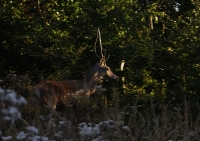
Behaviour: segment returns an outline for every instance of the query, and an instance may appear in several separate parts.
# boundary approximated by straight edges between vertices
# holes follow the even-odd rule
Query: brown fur
[[[85,74],[86,75],[82,78],[77,80],[69,80],[57,82],[58,81],[43,81],[32,87],[32,93],[37,99],[40,104],[41,105],[45,105],[49,107],[50,109],[55,110],[58,102],[62,102],[65,105],[69,105],[73,104],[73,100],[78,98],[81,96],[85,97],[89,97],[91,94],[95,92],[96,88],[96,86],[102,78],[117,80],[118,80],[118,76],[115,75],[106,64],[104,59],[104,61],[101,60],[100,62],[95,64],[89,72]]]

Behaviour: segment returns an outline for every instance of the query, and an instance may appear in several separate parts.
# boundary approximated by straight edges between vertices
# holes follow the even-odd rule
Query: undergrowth
[[[60,105],[57,111],[53,113],[49,113],[47,109],[37,107],[31,103],[31,99],[27,95],[29,94],[24,94],[30,86],[25,85],[20,85],[25,82],[19,80],[17,90],[18,94],[11,90],[5,88],[0,90],[0,140],[7,141],[7,140],[18,141],[96,141],[168,141],[198,141],[200,137],[200,122],[198,117],[194,119],[190,111],[190,103],[185,100],[183,108],[178,107],[174,107],[169,104],[162,104],[155,106],[153,100],[149,98],[150,103],[151,103],[145,113],[141,111],[142,105],[127,105],[123,107],[120,107],[118,95],[117,91],[113,90],[113,107],[105,106],[103,100],[97,104],[95,101],[95,96],[85,103],[87,104],[82,103],[76,107]],[[16,87],[10,87],[11,89]],[[101,92],[99,92],[98,97]]]

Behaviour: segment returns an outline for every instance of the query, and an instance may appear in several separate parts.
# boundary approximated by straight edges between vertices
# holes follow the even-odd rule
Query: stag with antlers
[[[42,105],[46,105],[49,109],[55,110],[56,108],[57,103],[60,102],[64,104],[65,105],[72,105],[74,100],[75,99],[82,95],[86,97],[88,97],[93,93],[95,92],[97,84],[99,83],[101,79],[105,78],[106,79],[117,80],[119,79],[111,70],[106,64],[106,59],[105,55],[103,55],[102,51],[102,47],[100,31],[98,28],[96,41],[94,47],[94,51],[99,60],[99,62],[94,65],[83,77],[77,80],[72,80],[58,81],[60,82],[54,81],[43,81],[32,87],[32,92],[33,96],[37,98],[37,99]],[[99,39],[101,51],[101,58],[96,52],[96,45],[97,39]]]

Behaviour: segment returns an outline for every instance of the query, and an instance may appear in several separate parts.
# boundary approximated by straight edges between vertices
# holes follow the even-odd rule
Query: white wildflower
[[[3,141],[7,141],[12,140],[12,136],[8,136],[6,137],[2,137],[2,139]]]
[[[33,126],[28,126],[27,125],[26,130],[34,134],[38,134],[38,129]]]
[[[21,114],[16,107],[9,107],[5,109],[4,109],[1,111],[4,116],[5,116],[4,119],[5,120],[11,120],[12,122],[21,118]]]
[[[25,135],[24,131],[22,131],[18,133],[16,137],[18,141],[19,140],[24,140],[26,137],[26,133]]]
[[[19,105],[24,105],[22,104],[26,105],[27,103],[26,99],[24,97],[20,96],[17,101],[18,106]]]
[[[15,105],[17,103],[16,94],[14,91],[8,90],[6,91],[9,92],[5,94],[4,99],[5,100],[9,102],[11,102],[9,103]]]
[[[49,141],[49,138],[47,137],[41,137],[41,139],[39,140],[44,141]]]

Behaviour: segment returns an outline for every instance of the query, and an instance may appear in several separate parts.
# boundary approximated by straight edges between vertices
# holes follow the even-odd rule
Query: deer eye
[[[107,67],[106,70],[109,70],[111,68]]]

